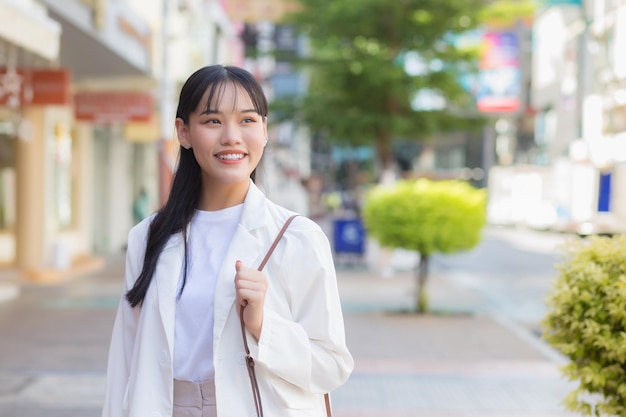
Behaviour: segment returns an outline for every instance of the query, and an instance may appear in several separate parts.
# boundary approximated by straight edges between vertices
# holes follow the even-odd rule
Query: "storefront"
[[[16,128],[13,118],[10,112],[1,110],[0,115],[0,265],[12,265],[15,258],[15,236],[14,232],[16,224],[16,172],[15,168],[16,150],[16,143],[15,139],[17,135]]]
[[[96,254],[105,254],[125,249],[128,230],[139,220],[157,208],[158,202],[158,166],[157,147],[159,133],[152,92],[145,90],[124,89],[112,90],[90,90],[77,92],[74,98],[74,116],[81,140],[89,146],[86,157],[90,162],[87,181],[92,204],[89,214],[93,220],[89,233],[92,244],[92,252]]]
[[[0,267],[14,267],[24,276],[35,281],[53,281],[104,263],[99,255],[124,247],[128,229],[133,225],[132,208],[135,187],[132,171],[149,164],[151,144],[138,146],[128,138],[125,129],[136,120],[152,120],[154,111],[151,97],[154,81],[150,76],[150,28],[137,16],[117,2],[101,2],[109,6],[90,13],[90,5],[82,2],[65,5],[44,0],[0,0]],[[140,100],[120,109],[124,116],[111,115],[111,108],[93,107],[89,90],[94,88],[101,92],[120,90],[119,85],[136,86],[147,80],[147,84],[139,95]],[[96,101],[100,105],[109,101],[100,95]],[[136,118],[135,111],[142,111],[143,116]]]
[[[23,84],[19,94],[19,101],[16,106],[9,95],[0,102],[3,107],[0,113],[2,128],[2,184],[1,188],[3,264],[17,266],[28,275],[43,268],[63,268],[68,262],[68,247],[71,243],[71,236],[65,234],[74,229],[79,218],[79,208],[77,199],[78,185],[79,144],[73,139],[70,86],[71,74],[67,69],[42,69],[25,67],[16,69],[8,68],[0,76],[15,74],[28,82]]]
[[[35,0],[14,1],[10,0],[0,0],[0,267],[15,266],[23,263],[27,265],[32,255],[44,256],[44,245],[26,243],[29,235],[35,234],[34,238],[39,240],[44,232],[35,229],[43,226],[39,211],[44,209],[41,188],[30,188],[39,181],[38,174],[44,167],[35,164],[40,160],[44,161],[43,148],[37,149],[48,135],[44,134],[44,124],[52,124],[63,119],[63,109],[69,105],[69,73],[63,70],[51,70],[51,65],[59,56],[61,29],[60,24],[47,16],[47,10]],[[43,111],[45,106],[55,106],[56,115]],[[49,169],[55,170],[53,163]]]

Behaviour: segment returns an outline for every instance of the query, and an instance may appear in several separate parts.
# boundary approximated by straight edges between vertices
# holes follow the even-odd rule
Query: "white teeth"
[[[238,160],[243,159],[244,155],[242,154],[236,153],[238,154],[223,154],[217,155],[219,159],[226,160]]]

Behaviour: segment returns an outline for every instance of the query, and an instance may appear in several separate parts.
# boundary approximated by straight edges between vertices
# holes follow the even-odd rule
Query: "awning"
[[[83,81],[91,78],[110,77],[121,77],[143,75],[150,75],[151,71],[150,50],[150,27],[143,19],[134,15],[130,8],[123,6],[126,2],[109,2],[109,13],[106,28],[101,30],[94,27],[94,23],[89,17],[89,9],[85,6],[86,2],[68,2],[56,0],[42,0],[48,8],[49,16],[59,23],[62,29],[59,63],[64,67],[71,68],[73,82]],[[75,3],[71,8],[63,3]],[[112,4],[118,4],[115,8]]]
[[[0,0],[0,38],[24,49],[49,61],[54,61],[58,59],[60,47],[61,27],[59,23],[47,16],[46,11],[40,4],[27,0]]]

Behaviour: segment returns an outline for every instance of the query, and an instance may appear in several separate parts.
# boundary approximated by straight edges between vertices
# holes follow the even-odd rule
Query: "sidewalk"
[[[49,285],[60,284],[73,278],[88,275],[92,272],[100,270],[105,267],[106,259],[96,256],[84,256],[73,263],[66,268],[61,269],[51,268],[43,268],[22,274],[15,268],[0,268],[0,303],[7,302],[13,300],[19,296],[21,292],[21,284],[42,284]]]
[[[13,268],[5,268],[0,270],[0,304],[16,299],[20,294],[20,285],[18,284],[21,278],[17,270]]]
[[[432,272],[428,284],[432,314],[421,316],[405,312],[413,306],[414,277],[409,273],[396,273],[388,278],[382,278],[380,273],[363,270],[340,270],[338,279],[343,302],[348,344],[355,357],[355,370],[347,384],[332,394],[336,417],[381,417],[385,416],[438,417],[564,417],[573,415],[563,411],[560,402],[574,386],[561,377],[558,368],[563,359],[529,332],[502,317],[494,316],[485,311],[480,294],[455,285],[456,281]]]
[[[355,370],[348,382],[331,394],[335,417],[567,417],[559,403],[573,387],[559,375],[558,357],[538,339],[501,317],[495,317],[485,310],[483,296],[434,270],[428,284],[433,314],[420,316],[406,312],[412,307],[414,279],[408,272],[382,272],[367,267],[338,267],[338,282],[343,304],[348,344],[355,358]],[[0,415],[4,417],[29,417],[33,415],[68,417],[99,417],[105,378],[104,370],[109,336],[122,279],[123,256],[110,258],[103,270],[51,286],[23,285],[19,297],[0,304]]]

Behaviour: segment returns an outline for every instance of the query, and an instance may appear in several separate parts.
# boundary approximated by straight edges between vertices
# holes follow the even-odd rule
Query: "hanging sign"
[[[478,88],[476,95],[478,109],[483,112],[490,113],[515,112],[520,108],[521,86],[520,50],[519,37],[513,32],[487,32],[483,35],[482,44],[482,53],[478,78]]]
[[[10,68],[0,68],[0,106],[7,105],[13,107],[33,105],[68,105],[71,103],[70,87],[70,72],[66,69],[43,69],[21,68],[14,69]]]
[[[154,109],[152,96],[149,92],[95,91],[86,91],[77,93],[74,97],[75,120],[89,121],[99,123],[121,123],[133,121],[137,122],[144,121],[149,121]]]

